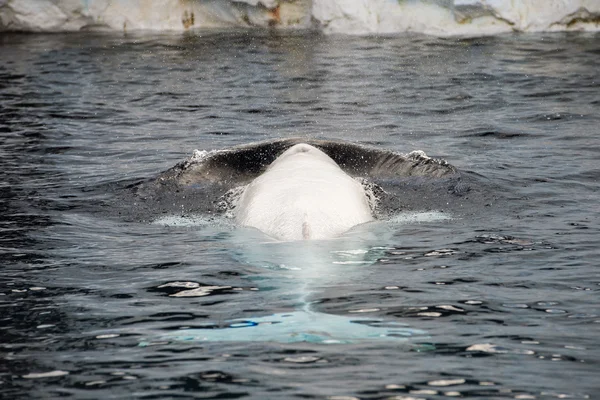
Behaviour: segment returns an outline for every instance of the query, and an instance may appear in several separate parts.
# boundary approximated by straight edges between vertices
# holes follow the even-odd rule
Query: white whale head
[[[289,148],[270,164],[266,171],[255,179],[246,187],[239,200],[235,212],[236,221],[241,225],[257,228],[268,235],[280,240],[325,239],[336,237],[356,225],[374,220],[365,191],[361,184],[344,172],[335,161],[322,151],[310,145],[301,143]]]

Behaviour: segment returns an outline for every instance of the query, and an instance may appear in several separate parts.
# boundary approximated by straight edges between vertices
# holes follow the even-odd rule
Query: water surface
[[[72,34],[0,36],[0,252],[1,349],[5,360],[0,370],[0,393],[7,398],[346,398],[372,399],[389,398],[595,398],[600,391],[599,312],[599,210],[600,42],[597,34],[510,35],[475,39],[438,39],[424,36],[356,37],[241,31],[162,35]],[[292,136],[339,138],[403,152],[419,149],[446,160],[491,188],[497,201],[480,206],[466,217],[400,221],[364,231],[348,240],[271,248],[259,235],[219,223],[182,226],[131,221],[113,201],[128,185],[154,176],[190,155],[193,149],[215,149],[260,140]],[[342,344],[266,341],[160,341],[161,336],[184,328],[226,328],[230,319],[253,319],[296,312],[309,302],[312,311],[333,316],[379,320],[422,332],[405,340],[365,340]],[[187,282],[187,289],[205,287],[203,296],[172,296],[186,289],[172,283]]]

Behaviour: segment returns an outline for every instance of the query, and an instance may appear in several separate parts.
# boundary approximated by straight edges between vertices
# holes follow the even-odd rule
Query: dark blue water
[[[513,399],[596,398],[599,393],[600,275],[599,271],[600,45],[597,34],[510,35],[475,39],[438,39],[424,36],[360,37],[239,31],[235,32],[131,36],[100,34],[0,35],[0,302],[3,312],[0,318],[0,394],[4,399],[57,398],[232,398],[429,399],[461,397]],[[152,177],[190,155],[195,148],[209,150],[266,139],[294,136],[343,139],[401,152],[421,149],[476,177],[496,201],[477,205],[467,214],[373,227],[341,247],[325,242],[303,247],[268,247],[261,238],[217,221],[195,226],[169,226],[131,219],[115,199],[133,183]],[[307,303],[320,314],[401,324],[417,334],[405,340],[361,340],[346,344],[286,343],[272,339],[195,341],[162,340],[165,335],[183,328],[227,328],[229,319],[254,319],[294,312]],[[183,290],[173,282],[187,282],[188,287],[207,287],[202,296],[172,297]],[[365,250],[367,263],[339,263],[349,255]],[[309,265],[301,276],[291,267]]]

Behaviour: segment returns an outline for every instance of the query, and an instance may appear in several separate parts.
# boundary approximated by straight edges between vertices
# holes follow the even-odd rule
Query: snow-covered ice
[[[600,0],[231,0],[165,0],[161,1],[133,0],[0,0],[0,30],[46,32],[92,30],[133,31],[137,30],[176,31],[205,28],[256,27],[283,29],[316,29],[326,33],[361,34],[391,34],[403,32],[412,32],[443,36],[473,36],[494,34],[513,31],[526,32],[579,30],[600,31]]]

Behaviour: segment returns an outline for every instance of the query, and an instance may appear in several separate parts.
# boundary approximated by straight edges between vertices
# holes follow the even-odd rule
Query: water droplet
[[[364,309],[354,310],[350,310],[349,313],[364,313],[380,311],[380,309],[378,308],[371,308],[369,309]]]
[[[410,393],[413,394],[417,394],[432,395],[436,395],[438,392],[435,390],[423,389],[421,390],[411,390]]]
[[[21,376],[26,379],[30,379],[47,378],[64,376],[69,374],[69,372],[60,370],[56,370],[54,371],[39,373],[32,373],[25,375]]]
[[[451,255],[456,253],[456,251],[451,249],[441,249],[439,250],[435,250],[424,254],[424,256],[428,257],[433,256],[442,256]]]
[[[453,397],[461,396],[461,393],[457,391],[447,391],[449,392],[444,392],[444,395],[448,396]]]
[[[177,287],[190,289],[197,288],[201,285],[200,284],[196,282],[186,282],[174,281],[176,282],[171,282],[158,286],[158,288]]]
[[[525,309],[530,307],[526,304],[520,303],[503,303],[502,306],[509,308],[518,308]]]
[[[430,381],[429,380],[428,385],[433,386],[448,386],[464,384],[466,382],[465,379],[450,379],[448,380],[438,380]]]
[[[424,399],[416,397],[408,396],[391,396],[393,397],[388,397],[387,400],[424,400]]]
[[[320,360],[320,357],[310,356],[300,356],[298,357],[288,357],[284,358],[284,361],[288,362],[297,363],[312,363],[317,361]]]
[[[451,311],[464,312],[464,310],[453,306],[451,305],[440,305],[435,307],[438,308]]]
[[[330,396],[326,398],[329,400],[361,400],[355,397],[347,396]]]
[[[105,334],[101,335],[98,335],[94,338],[99,339],[106,339],[118,337],[121,336],[118,334]]]
[[[442,315],[441,313],[437,312],[421,312],[417,314],[418,316],[431,317],[438,317]]]
[[[495,345],[487,343],[483,343],[485,344],[477,344],[469,346],[466,350],[467,351],[477,351],[491,353],[504,353],[507,351],[501,349]]]
[[[389,384],[384,387],[389,390],[400,389],[405,389],[405,386],[403,385],[393,384]]]
[[[231,289],[231,286],[205,286],[193,289],[181,291],[170,295],[170,297],[200,297],[210,295],[213,291],[227,289]]]
[[[85,386],[95,386],[100,385],[106,383],[106,381],[100,380],[96,381],[90,381],[85,383]]]

